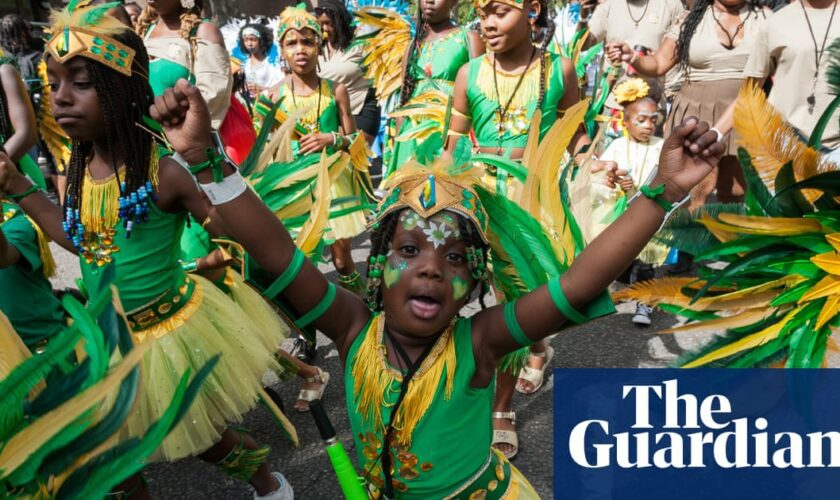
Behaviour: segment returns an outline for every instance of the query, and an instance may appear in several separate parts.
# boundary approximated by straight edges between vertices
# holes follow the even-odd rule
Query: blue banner
[[[556,369],[554,380],[554,436],[555,498],[580,499],[777,499],[840,499],[840,370],[740,369]]]

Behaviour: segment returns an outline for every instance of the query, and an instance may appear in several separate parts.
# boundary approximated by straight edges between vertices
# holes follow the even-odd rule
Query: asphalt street
[[[549,340],[556,353],[551,364],[553,368],[574,367],[664,367],[686,349],[691,349],[710,338],[714,333],[687,335],[657,335],[655,331],[675,325],[677,318],[655,311],[651,327],[639,328],[631,323],[633,308],[630,304],[621,304],[617,314],[563,331]],[[272,469],[281,471],[294,487],[296,498],[305,499],[341,498],[340,491],[311,416],[290,410],[301,384],[296,379],[278,384],[276,389],[289,409],[288,416],[297,428],[301,443],[299,448],[294,448],[280,431],[267,411],[260,407],[247,414],[241,426],[250,430],[258,441],[271,446],[270,463]],[[549,378],[546,384],[536,395],[524,396],[517,393],[514,400],[521,449],[513,463],[526,475],[542,498],[553,498],[552,457],[553,450],[552,417],[555,410],[552,396],[553,378]],[[186,459],[176,463],[154,464],[144,470],[153,498],[182,499],[252,499],[253,491],[249,485],[224,477],[216,468],[197,459]],[[336,351],[326,338],[320,337],[316,364],[333,375],[323,399],[340,439],[354,461],[355,453],[345,409],[343,389],[343,372]],[[55,282],[56,287],[71,286],[78,275],[78,264],[75,257],[57,247],[54,251],[60,270]],[[354,245],[353,257],[357,263],[365,263],[369,250],[367,242],[361,237]],[[475,311],[477,306],[471,305],[467,315]]]

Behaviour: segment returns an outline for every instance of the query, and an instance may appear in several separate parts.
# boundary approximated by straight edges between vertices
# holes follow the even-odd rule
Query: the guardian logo
[[[678,380],[672,379],[654,385],[630,384],[621,386],[621,397],[617,404],[634,405],[634,419],[629,428],[612,426],[610,420],[595,418],[582,420],[571,426],[567,436],[569,455],[574,463],[588,469],[615,467],[623,469],[672,469],[718,467],[728,469],[753,468],[840,468],[840,431],[790,432],[768,432],[768,418],[733,418],[733,404],[727,396],[714,394],[699,398],[690,393],[680,393]]]

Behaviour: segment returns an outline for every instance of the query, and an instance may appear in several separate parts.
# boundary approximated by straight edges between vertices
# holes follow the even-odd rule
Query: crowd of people
[[[829,47],[840,31],[833,21],[837,0],[797,0],[793,3],[744,0],[577,0],[555,6],[543,0],[476,0],[465,19],[455,0],[359,4],[333,0],[285,8],[276,18],[233,20],[221,27],[203,17],[203,0],[149,0],[143,5],[74,1],[53,15],[42,40],[16,13],[0,19],[0,197],[0,308],[29,352],[39,356],[67,326],[66,304],[48,281],[55,269],[48,240],[79,256],[82,279],[73,294],[83,302],[109,283],[115,285],[135,344],[151,343],[142,356],[137,400],[114,435],[118,443],[141,437],[162,417],[185,372],[216,362],[188,410],[147,460],[173,460],[196,456],[253,485],[256,498],[293,499],[292,484],[266,466],[268,448],[232,426],[259,401],[278,400],[261,382],[267,371],[298,376],[302,388],[292,408],[305,413],[323,394],[331,375],[317,366],[316,330],[333,342],[341,358],[348,413],[366,494],[376,498],[537,498],[525,475],[510,463],[519,449],[513,393],[540,394],[555,352],[545,339],[564,328],[614,311],[605,291],[618,278],[631,286],[664,275],[692,275],[692,254],[651,238],[671,214],[716,203],[743,204],[748,187],[733,126],[739,92],[750,85],[765,89],[767,101],[804,142],[825,113],[830,113],[813,148],[828,161],[840,161],[840,118],[829,84]],[[113,490],[129,499],[149,496],[140,471],[122,477]],[[369,233],[371,253],[362,269],[351,258],[352,242]],[[641,298],[631,318],[635,325],[650,326],[653,309]],[[53,368],[66,376],[84,364],[80,355]],[[328,251],[339,288],[318,271]],[[481,312],[462,318],[461,307],[479,300]],[[26,489],[0,476],[0,486]],[[293,340],[291,353],[280,348],[286,338]]]

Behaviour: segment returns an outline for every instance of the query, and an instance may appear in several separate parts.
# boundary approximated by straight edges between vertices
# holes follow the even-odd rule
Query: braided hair
[[[318,16],[322,11],[330,20],[334,28],[336,37],[336,45],[339,50],[346,50],[350,44],[354,36],[352,24],[352,18],[343,1],[339,0],[320,0],[315,11]],[[325,38],[324,43],[328,43]]]
[[[274,42],[274,37],[272,31],[263,21],[259,23],[247,24],[240,30],[238,38],[238,46],[245,54],[249,53],[244,44],[243,33],[245,29],[250,28],[259,32],[259,46],[263,53],[263,54],[267,56]]]
[[[687,78],[690,72],[689,59],[690,44],[696,32],[697,28],[704,17],[707,9],[712,9],[714,0],[695,0],[690,11],[686,16],[682,24],[678,38],[676,42],[677,57],[680,70],[685,72]],[[745,0],[750,11],[749,15],[753,15],[759,7],[758,0]]]
[[[135,51],[131,78],[92,60],[84,59],[88,73],[98,96],[104,119],[105,143],[113,158],[121,158],[125,165],[125,193],[134,192],[149,181],[149,168],[151,161],[153,140],[151,135],[138,129],[136,123],[143,123],[143,117],[152,103],[153,95],[148,79],[149,59],[142,39],[132,31],[127,30],[112,37]],[[93,151],[93,143],[74,141],[67,171],[67,207],[79,209],[87,161]],[[114,160],[113,168],[117,174],[118,166]]]
[[[416,27],[415,33],[410,46],[402,82],[400,97],[400,107],[405,105],[408,101],[413,93],[417,82],[413,76],[412,66],[415,60],[419,55],[420,49],[425,38],[429,30],[428,22],[424,19],[420,2],[417,2]]]
[[[5,90],[4,92],[0,86],[0,139],[3,143],[7,140],[13,135],[14,131],[9,114],[8,99]],[[0,61],[0,65],[5,64],[12,64],[14,63]],[[3,147],[2,143],[0,143],[0,147]]]
[[[367,302],[370,308],[375,311],[382,311],[382,288],[379,279],[372,272],[375,268],[377,259],[387,255],[391,248],[391,244],[402,210],[396,210],[383,218],[375,228],[371,235],[371,249],[368,261],[366,293]],[[460,214],[456,214],[460,233],[466,247],[467,265],[472,277],[477,281],[478,299],[482,309],[485,309],[484,297],[489,290],[487,274],[488,246],[482,239],[479,229],[470,221]]]
[[[540,109],[543,103],[545,96],[547,84],[546,77],[546,66],[545,55],[550,44],[553,39],[556,27],[555,22],[548,17],[548,9],[545,0],[540,1],[541,8],[540,13],[535,24],[543,31],[542,37],[538,51],[538,59],[540,66],[540,85],[538,102],[535,109]]]
[[[194,35],[193,32],[196,26],[202,22],[201,13],[203,10],[204,0],[194,0],[194,6],[189,9],[184,9],[180,16],[181,25],[178,32],[181,37],[190,42]],[[152,23],[158,19],[158,14],[147,5],[143,10],[137,20],[136,31],[141,37],[145,36],[149,29]]]

